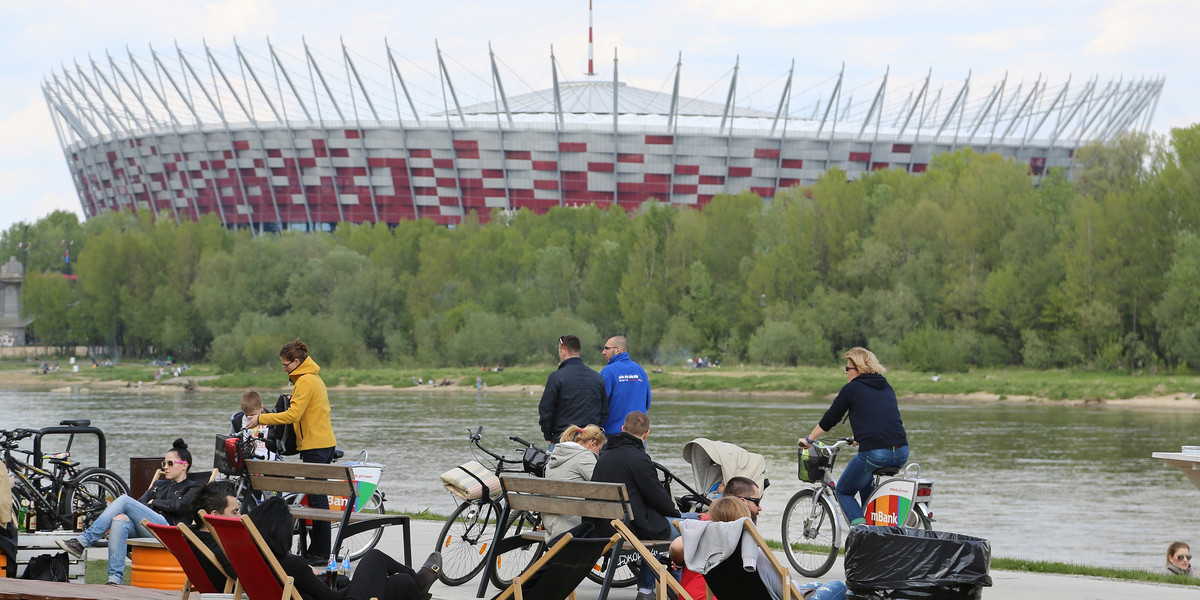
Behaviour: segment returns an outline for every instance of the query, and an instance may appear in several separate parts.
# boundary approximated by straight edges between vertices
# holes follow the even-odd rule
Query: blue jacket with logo
[[[600,374],[604,380],[609,402],[608,418],[604,425],[605,433],[609,436],[619,435],[625,419],[630,412],[639,411],[648,413],[651,402],[651,392],[647,375],[644,369],[630,359],[629,354],[623,352],[612,356],[607,366],[602,369]]]

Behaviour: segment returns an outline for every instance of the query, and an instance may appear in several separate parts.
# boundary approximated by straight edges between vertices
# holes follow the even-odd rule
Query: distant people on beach
[[[1190,561],[1192,557],[1189,545],[1181,541],[1176,541],[1169,545],[1167,552],[1167,562],[1166,569],[1168,574],[1181,575],[1190,577],[1194,576]]]
[[[606,422],[609,410],[604,380],[601,375],[586,365],[580,357],[582,347],[580,339],[573,335],[565,335],[558,338],[558,354],[560,362],[556,371],[549,375],[539,406],[539,426],[546,444],[552,447],[571,423],[598,424]]]

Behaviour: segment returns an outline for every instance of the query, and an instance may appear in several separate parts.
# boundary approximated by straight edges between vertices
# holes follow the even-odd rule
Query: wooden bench
[[[499,522],[504,523],[508,521],[510,512],[514,510],[571,515],[601,519],[605,521],[632,519],[632,513],[625,484],[556,480],[520,475],[500,477],[505,500],[505,509]],[[486,559],[484,572],[477,595],[480,599],[485,595],[491,572],[495,563],[495,556],[502,546],[503,532],[498,529]],[[548,542],[545,531],[523,532],[519,537],[532,543]],[[598,599],[603,600],[607,595],[615,568],[609,568]],[[617,541],[609,555],[609,560],[614,563],[621,551],[621,542]]]
[[[95,584],[37,581],[0,578],[0,600],[178,600],[181,592],[122,586],[114,586]]]
[[[331,553],[336,557],[343,540],[347,537],[385,526],[398,525],[402,527],[404,559],[405,564],[412,565],[410,524],[409,516],[354,512],[358,495],[351,466],[335,464],[301,463],[264,460],[250,460],[245,463],[250,476],[251,485],[255,491],[337,496],[346,497],[347,510],[321,509],[299,506],[291,506],[291,513],[298,519],[327,521],[340,524]]]

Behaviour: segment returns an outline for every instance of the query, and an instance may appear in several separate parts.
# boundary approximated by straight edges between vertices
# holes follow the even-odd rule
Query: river
[[[911,460],[921,465],[923,475],[936,480],[932,505],[936,529],[988,538],[995,556],[1157,570],[1164,566],[1166,545],[1177,539],[1200,545],[1200,527],[1194,517],[1200,494],[1178,471],[1149,456],[1153,451],[1178,451],[1181,445],[1200,443],[1200,413],[1115,409],[1092,409],[1038,404],[901,403],[912,450]],[[472,458],[466,434],[483,424],[485,445],[515,456],[515,444],[506,440],[510,434],[537,441],[536,395],[484,393],[333,390],[333,422],[340,446],[349,456],[368,449],[370,460],[386,464],[382,485],[389,509],[430,510],[447,515],[455,504],[440,486],[439,474]],[[216,434],[227,432],[229,415],[238,408],[240,392],[177,392],[73,388],[69,391],[0,390],[0,429],[48,427],[68,418],[88,418],[107,435],[109,467],[128,478],[130,456],[162,456],[176,436],[186,438],[200,467],[208,467]],[[781,513],[788,498],[804,485],[796,477],[795,439],[810,430],[828,404],[823,399],[698,395],[657,395],[651,411],[650,454],[684,481],[694,482],[690,466],[682,458],[682,445],[698,436],[730,442],[766,456],[771,485],[765,493],[760,528],[767,537],[779,538]],[[75,457],[94,462],[95,445],[81,439]]]

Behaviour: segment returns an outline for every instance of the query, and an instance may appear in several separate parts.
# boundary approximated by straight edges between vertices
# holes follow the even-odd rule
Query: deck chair
[[[206,484],[216,480],[219,470],[215,468],[210,471],[203,471],[189,472],[187,476],[187,480],[202,484]],[[163,469],[157,469],[148,485],[152,486],[157,480],[163,477],[164,473]]]
[[[614,519],[610,524],[617,530],[617,535],[636,550],[643,560],[644,568],[650,568],[655,571],[657,578],[655,593],[656,600],[668,600],[667,590],[668,586],[674,591],[679,599],[689,600],[693,599],[646,545],[633,533],[625,523],[620,520]],[[739,598],[736,594],[728,598]]]
[[[218,593],[229,593],[235,588],[235,580],[221,566],[212,551],[189,529],[184,525],[180,524],[173,526],[155,524],[143,519],[142,523],[171,553],[179,563],[186,577],[182,591],[181,600],[187,600],[193,591],[203,594]],[[205,564],[215,567],[223,577],[221,581],[214,581],[210,576]]]
[[[559,536],[550,548],[521,574],[513,579],[512,584],[492,600],[562,600],[568,598],[575,600],[575,590],[593,568],[599,559],[617,544],[620,536],[615,534],[610,538],[575,538],[570,531]]]
[[[219,544],[232,564],[237,565],[238,577],[233,593],[237,599],[244,593],[248,600],[303,600],[294,586],[293,578],[288,576],[248,516],[244,515],[238,518],[204,515],[203,519],[213,532]]]
[[[756,544],[769,563],[759,562],[758,569],[772,569],[786,584],[783,589],[782,600],[798,600],[805,597],[790,581],[788,569],[783,566],[757,530],[751,519],[742,519],[743,534],[737,546],[724,561],[716,565],[703,574],[708,590],[708,597],[745,599],[746,600],[772,600],[772,595],[757,571],[747,571],[742,564],[741,552],[744,544],[751,543]],[[729,525],[733,524],[718,523],[706,521],[693,523],[703,523],[703,527]],[[678,520],[675,527],[679,528]]]

